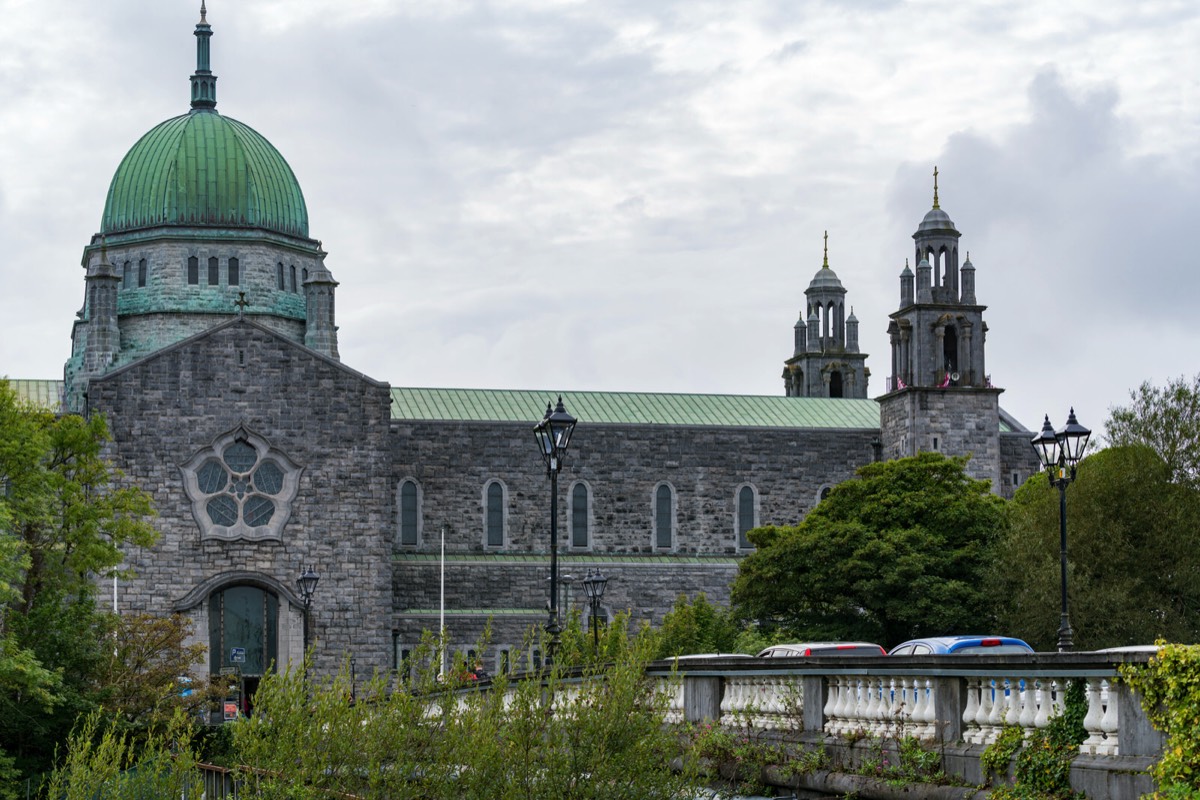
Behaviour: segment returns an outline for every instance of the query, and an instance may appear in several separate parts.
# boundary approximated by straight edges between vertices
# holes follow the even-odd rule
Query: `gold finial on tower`
[[[933,208],[936,209],[940,208],[938,193],[938,168],[935,166],[933,174],[934,180],[934,187]]]
[[[829,268],[828,257],[828,234],[827,229],[824,233],[824,247],[823,268]]]

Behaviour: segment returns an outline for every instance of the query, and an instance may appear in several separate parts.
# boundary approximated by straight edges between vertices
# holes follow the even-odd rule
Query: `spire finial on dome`
[[[829,269],[828,254],[828,234],[827,229],[824,233],[824,246],[823,269]]]
[[[196,25],[194,34],[197,38],[197,64],[195,73],[191,77],[191,106],[193,110],[207,111],[215,109],[216,101],[215,85],[217,79],[210,69],[210,40],[213,32],[206,20],[206,0],[202,0],[200,21]]]
[[[936,209],[940,208],[938,193],[938,169],[936,165],[935,166],[933,174],[934,180],[934,185],[933,208]]]

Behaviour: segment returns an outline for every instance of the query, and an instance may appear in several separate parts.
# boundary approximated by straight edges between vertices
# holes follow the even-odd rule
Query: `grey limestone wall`
[[[756,524],[795,524],[818,502],[822,490],[851,477],[856,469],[872,459],[877,430],[802,430],[587,424],[584,420],[577,428],[559,482],[560,573],[583,577],[592,566],[613,575],[605,605],[615,610],[629,609],[635,618],[659,621],[680,593],[706,592],[712,600],[725,603],[739,554],[735,524],[738,488],[751,485],[756,495]],[[532,624],[542,624],[548,595],[550,483],[532,437],[533,423],[393,422],[393,477],[396,483],[409,477],[420,484],[421,540],[415,548],[398,545],[394,486],[391,542],[397,553],[393,576],[397,632],[406,643],[417,640],[421,627],[437,628],[439,534],[444,528],[448,556],[446,605],[449,610],[525,609],[523,619],[496,617],[497,632],[510,642]],[[504,485],[505,546],[491,549],[485,545],[485,490],[491,480]],[[672,548],[654,546],[654,494],[664,482],[674,491],[675,526]],[[589,548],[570,547],[571,488],[580,481],[589,488]]]
[[[90,382],[91,410],[106,413],[114,438],[109,450],[116,465],[153,496],[161,540],[153,549],[129,549],[126,564],[137,576],[119,587],[122,610],[168,613],[192,594],[194,602],[187,612],[198,624],[197,637],[205,640],[205,596],[193,596],[221,574],[245,573],[291,588],[302,564],[314,563],[322,578],[312,605],[318,670],[333,670],[347,652],[357,656],[360,670],[391,666],[390,637],[385,625],[392,608],[388,511],[392,489],[388,426],[389,402],[387,388],[246,321],[233,321],[196,340],[182,343]],[[180,465],[239,425],[263,438],[302,468],[298,491],[280,541],[222,541],[203,537],[182,484]],[[279,625],[281,657],[299,656],[299,610],[282,601]]]
[[[1031,476],[1040,472],[1041,467],[1030,443],[1034,433],[1026,431],[1000,433],[1001,468],[1000,466],[1002,490],[1000,494],[1007,499],[1011,499],[1017,488]]]
[[[971,454],[966,470],[973,478],[991,480],[994,491],[1001,492],[1000,474],[1001,456],[1000,452],[998,390],[966,388],[931,389],[910,388],[881,397],[881,435],[884,459],[889,459],[913,456],[920,452],[938,451],[950,454]]]

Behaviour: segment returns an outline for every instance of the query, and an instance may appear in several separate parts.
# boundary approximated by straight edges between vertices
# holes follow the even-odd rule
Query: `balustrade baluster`
[[[1119,724],[1118,715],[1118,707],[1116,691],[1112,681],[1106,679],[1103,683],[1105,690],[1102,694],[1105,709],[1099,727],[1103,731],[1105,738],[1103,749],[1098,751],[1108,755],[1118,755],[1118,740],[1117,736]]]
[[[1027,737],[1035,728],[1036,710],[1036,695],[1033,679],[1025,678],[1015,682],[1014,691],[1020,691],[1021,707],[1019,718],[1019,722]],[[1024,689],[1019,688],[1024,685]]]
[[[1081,746],[1081,752],[1092,754],[1101,752],[1104,746],[1104,732],[1101,726],[1103,715],[1100,687],[1100,679],[1096,678],[1087,679],[1086,697],[1088,709],[1083,723],[1088,736]]]
[[[1037,729],[1044,729],[1048,724],[1051,715],[1052,701],[1051,682],[1046,679],[1039,679],[1037,682],[1038,686],[1037,693],[1037,709],[1034,720],[1034,727]]]
[[[1004,679],[997,678],[987,679],[990,697],[989,711],[982,744],[991,744],[999,734],[1004,720],[1005,705],[1004,686]]]
[[[979,710],[980,692],[980,679],[976,677],[970,677],[966,678],[967,694],[966,706],[963,715],[963,740],[969,743],[974,742],[978,732],[978,725],[976,718]]]
[[[826,720],[824,728],[825,733],[836,734],[839,723],[839,706],[841,699],[841,676],[828,676],[826,680],[827,694],[827,700],[824,710]]]
[[[917,738],[923,738],[925,734],[925,718],[927,706],[926,679],[922,677],[915,677],[913,681],[913,704],[911,718],[911,735]]]

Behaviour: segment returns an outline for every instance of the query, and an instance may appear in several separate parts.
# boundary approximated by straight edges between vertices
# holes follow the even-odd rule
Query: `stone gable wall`
[[[387,618],[391,608],[389,516],[391,490],[387,389],[243,322],[90,382],[89,399],[92,410],[107,413],[112,431],[111,457],[133,482],[151,493],[159,515],[155,523],[163,539],[153,549],[128,552],[127,564],[138,576],[119,586],[121,610],[166,613],[205,580],[221,572],[248,571],[269,576],[292,588],[302,564],[313,563],[322,578],[312,605],[318,669],[333,671],[344,653],[355,653],[361,669],[390,666],[390,637],[379,621]],[[264,438],[303,468],[297,496],[281,542],[223,542],[202,538],[183,487],[179,465],[239,424]],[[300,612],[281,601],[280,657],[300,657]],[[204,622],[205,603],[190,612],[196,622]],[[207,628],[197,625],[196,638],[207,643]]]

